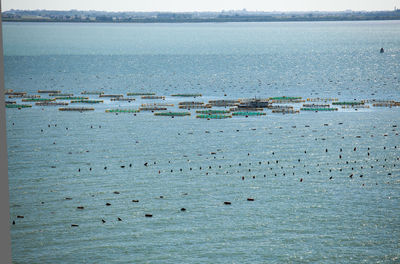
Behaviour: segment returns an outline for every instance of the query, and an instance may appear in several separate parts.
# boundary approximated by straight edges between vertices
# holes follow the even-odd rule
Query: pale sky
[[[233,10],[239,10],[244,8],[250,11],[342,11],[347,9],[372,11],[375,10],[393,10],[396,5],[400,10],[400,0],[263,0],[167,0],[1,0],[2,11],[13,9],[26,9],[33,10],[37,9],[58,10],[68,10],[72,9],[83,10],[114,11],[173,11],[177,12],[192,11],[210,11]]]

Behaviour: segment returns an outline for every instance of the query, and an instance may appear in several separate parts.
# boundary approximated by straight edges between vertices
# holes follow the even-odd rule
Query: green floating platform
[[[151,92],[131,92],[126,94],[128,95],[126,96],[142,96],[155,95],[155,93]]]
[[[200,97],[203,95],[201,94],[174,94],[170,96],[179,97]]]
[[[105,110],[105,112],[112,113],[136,113],[140,112],[139,110],[135,109],[109,109]]]
[[[339,109],[337,108],[300,108],[300,110],[305,111],[336,111]]]
[[[75,97],[68,96],[64,97],[55,97],[55,99],[60,100],[86,100],[89,98],[87,97]]]
[[[56,99],[48,98],[26,98],[21,100],[24,102],[37,101],[53,101]]]
[[[230,111],[228,110],[197,110],[196,113],[203,114],[221,114],[230,113]]]
[[[32,105],[20,104],[6,104],[6,106],[5,104],[6,108],[28,108],[32,107]]]
[[[155,116],[189,116],[192,114],[189,112],[157,112],[159,113],[154,113]]]
[[[229,115],[224,115],[212,114],[210,115],[197,115],[196,118],[211,119],[221,119],[230,118],[233,116]]]
[[[235,116],[257,116],[266,115],[266,113],[262,112],[233,112],[232,115]]]
[[[364,105],[364,102],[332,102],[332,105]]]
[[[72,100],[71,103],[85,103],[90,104],[103,103],[103,100]]]

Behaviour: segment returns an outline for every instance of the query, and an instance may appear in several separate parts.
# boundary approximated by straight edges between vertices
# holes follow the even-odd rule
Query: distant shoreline
[[[97,21],[75,20],[70,21],[60,20],[38,19],[2,19],[2,22],[37,22],[60,23],[116,23],[114,24],[123,23],[217,23],[240,22],[322,22],[357,21],[396,21],[400,20],[400,17],[396,18],[375,18],[353,19],[336,19],[332,18],[318,19],[204,19],[172,20],[150,19],[143,19],[124,21]]]
[[[371,21],[394,20],[400,20],[400,10],[396,9],[392,11],[356,11],[324,12],[320,11],[300,12],[255,12],[243,10],[222,12],[188,12],[184,13],[176,12],[114,12],[92,11],[80,11],[76,10],[62,11],[40,10],[11,10],[2,13],[2,21],[7,22],[48,22],[111,23],[208,23],[231,22],[298,22],[329,21]]]

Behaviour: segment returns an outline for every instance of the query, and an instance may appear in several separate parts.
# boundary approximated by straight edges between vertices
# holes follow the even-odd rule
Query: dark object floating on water
[[[118,221],[122,221],[122,219],[118,217]]]
[[[82,206],[78,206],[77,209],[84,209],[84,207]]]
[[[102,223],[105,223],[106,222],[103,218],[102,221]]]
[[[13,221],[12,224],[15,225],[15,221]]]
[[[247,198],[247,201],[254,201],[254,198]]]
[[[71,224],[71,227],[78,227],[80,225],[75,224]]]
[[[154,215],[150,214],[145,214],[145,217],[152,217]]]
[[[114,194],[120,194],[120,192],[116,191],[114,191]]]
[[[384,49],[382,47],[380,50],[380,53],[384,53]]]
[[[184,208],[179,209],[182,211],[186,211],[186,209]]]
[[[24,218],[24,216],[22,216],[18,215],[17,218]]]
[[[227,202],[224,202],[225,205],[231,205],[231,202],[225,201]]]
[[[132,200],[132,202],[134,202],[138,203],[140,201],[138,200]]]
[[[72,200],[72,198],[68,197],[66,197],[65,200]]]
[[[111,204],[110,203],[106,203],[106,206],[110,206]]]

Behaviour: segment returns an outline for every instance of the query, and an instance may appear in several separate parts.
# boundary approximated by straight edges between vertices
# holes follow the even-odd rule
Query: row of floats
[[[400,106],[400,102],[389,100],[340,101],[336,98],[309,98],[280,96],[282,97],[272,97],[264,99],[256,98],[225,100],[210,100],[206,103],[198,101],[187,101],[179,102],[177,106],[179,109],[192,110],[196,110],[196,118],[215,119],[221,119],[230,118],[234,116],[262,116],[266,115],[264,109],[271,110],[272,113],[291,114],[301,113],[300,111],[322,112],[327,111],[338,111],[338,107],[345,109],[350,108],[359,109],[357,108],[384,107],[395,107]],[[103,103],[105,99],[112,101],[122,101],[131,102],[136,101],[135,97],[140,96],[141,99],[166,100],[165,96],[159,96],[151,92],[130,92],[126,94],[128,98],[121,94],[105,94],[101,91],[82,91],[80,97],[70,93],[63,93],[58,90],[39,90],[37,95],[29,95],[24,92],[15,92],[12,90],[8,90],[4,93],[10,98],[20,98],[22,102],[34,102],[38,106],[67,106],[70,104],[99,104]],[[153,114],[157,116],[190,116],[192,112],[163,112],[176,105],[169,103],[147,103],[142,105],[137,109],[108,109],[104,112],[111,113],[138,113],[144,111],[161,111]],[[81,112],[96,110],[92,107],[60,107],[59,111],[76,111]],[[26,104],[19,104],[15,101],[6,101],[6,107],[19,109],[32,107],[32,105]],[[194,98],[203,96],[202,94],[192,93],[190,94],[173,94],[172,97],[189,97]],[[295,109],[293,104],[303,104],[300,108]],[[225,110],[215,110],[214,107],[223,107]],[[89,98],[89,96],[98,95],[98,99]],[[47,98],[42,98],[40,94],[47,94]],[[71,102],[64,102],[67,100]]]

